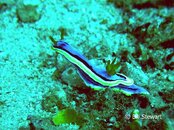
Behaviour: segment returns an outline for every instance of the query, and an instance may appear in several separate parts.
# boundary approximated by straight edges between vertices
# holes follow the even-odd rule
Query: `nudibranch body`
[[[118,73],[112,76],[108,75],[106,69],[104,68],[98,68],[92,63],[84,56],[77,50],[71,46],[67,43],[63,41],[57,41],[53,46],[53,48],[59,53],[66,57],[77,69],[79,74],[87,86],[88,86],[96,90],[103,90],[109,87],[110,88],[115,91],[123,92],[123,93],[127,95],[138,94],[149,94],[149,92],[143,88],[136,85],[135,85],[133,80],[122,74]]]

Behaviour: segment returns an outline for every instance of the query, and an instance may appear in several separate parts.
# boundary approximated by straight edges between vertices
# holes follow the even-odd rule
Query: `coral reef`
[[[40,5],[40,0],[19,0],[17,4],[17,8],[16,12],[19,19],[20,20],[23,22],[34,22],[40,19],[41,15],[41,9],[40,11],[39,7],[41,4]]]
[[[173,70],[174,66],[174,14],[173,1],[161,0],[103,0],[92,0],[84,1],[76,0],[72,1],[68,0],[60,1],[56,0],[52,1],[48,0],[0,0],[0,129],[5,130],[25,129],[72,130],[85,130],[92,129],[97,130],[142,129],[171,130],[174,126],[174,93],[173,83],[174,81],[174,74]],[[52,44],[48,36],[52,36],[57,40],[62,39],[76,48],[89,59],[91,63],[95,62],[98,67],[106,67],[109,74],[123,73],[134,80],[135,83],[145,88],[149,91],[150,95],[138,95],[126,96],[118,92],[115,92],[110,89],[95,91],[84,84],[76,72],[75,68],[64,58],[52,49]],[[133,113],[140,119],[133,119]],[[71,120],[67,120],[70,113]],[[63,120],[61,123],[59,116]],[[75,116],[79,120],[74,119]]]

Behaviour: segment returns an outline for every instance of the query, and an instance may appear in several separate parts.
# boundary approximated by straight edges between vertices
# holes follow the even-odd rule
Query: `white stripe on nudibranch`
[[[61,41],[56,42],[51,36],[50,38],[53,43],[54,43],[53,48],[55,50],[59,53],[61,54],[73,64],[76,66],[81,77],[84,81],[86,85],[96,90],[103,90],[107,88],[108,87],[112,89],[113,91],[117,91],[122,92],[127,95],[136,94],[149,94],[149,92],[145,89],[134,84],[134,81],[126,76],[122,74],[118,73],[114,76],[116,76],[115,78],[107,76],[107,75],[101,71],[95,68],[95,66],[90,63],[85,57],[72,47],[65,42]]]
[[[56,51],[61,54],[65,56],[68,60],[77,66],[82,70],[92,79],[100,84],[104,86],[113,87],[111,86],[116,86],[120,84],[122,84],[128,86],[133,84],[134,82],[133,80],[125,76],[126,78],[126,80],[118,80],[120,79],[113,81],[108,81],[104,80],[90,70],[85,64],[74,57],[70,55],[70,54],[63,50],[58,48],[56,48]]]

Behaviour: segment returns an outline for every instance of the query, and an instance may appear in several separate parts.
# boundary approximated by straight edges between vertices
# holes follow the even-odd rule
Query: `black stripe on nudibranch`
[[[78,56],[81,54],[75,54],[75,50],[74,52],[73,50],[74,53],[71,52],[73,51],[69,50],[68,51],[69,48],[66,48],[69,46],[70,48],[71,49],[73,48],[70,47],[69,44],[62,42],[60,46],[59,44],[56,48],[58,48],[65,51],[66,52],[73,57],[79,60],[80,61],[87,67],[95,74],[102,79],[106,81],[113,81],[115,80],[108,79],[97,73],[96,72],[93,68],[88,62],[86,58],[80,58],[84,56]]]
[[[56,43],[54,43],[53,47],[56,48],[57,48],[57,52],[61,53],[63,55],[77,68],[80,75],[83,80],[85,81],[86,85],[90,86],[97,90],[101,90],[101,89],[109,87],[115,91],[120,91],[126,94],[126,95],[137,94],[149,94],[149,92],[145,89],[141,87],[134,84],[133,85],[133,80],[130,79],[122,74],[117,74],[112,77],[111,77],[107,75],[105,70],[100,70],[91,64],[86,57],[85,57],[74,48],[72,47],[67,43],[63,41],[59,41]],[[52,40],[53,42],[55,41],[53,40]]]
[[[104,86],[99,83],[95,81],[88,75],[82,70],[78,67],[75,65],[75,66],[78,70],[78,71],[81,76],[85,81],[86,82],[88,83],[86,84],[92,84],[94,86],[101,86],[106,87],[108,86]]]

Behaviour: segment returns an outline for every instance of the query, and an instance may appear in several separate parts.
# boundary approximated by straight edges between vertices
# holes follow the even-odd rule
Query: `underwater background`
[[[174,129],[174,29],[174,1],[160,0],[76,0],[0,0],[0,130],[26,130],[30,129],[45,130],[123,130],[156,130],[170,130]],[[111,74],[121,73],[134,80],[135,84],[142,87],[147,90],[150,94],[138,94],[126,95],[120,91],[116,92],[109,88],[102,90],[95,90],[85,84],[84,80],[80,77],[76,67],[73,66],[64,56],[59,54],[53,47],[54,40],[57,41],[62,40],[66,42],[86,57],[97,66],[108,69],[108,64],[111,63]]]

